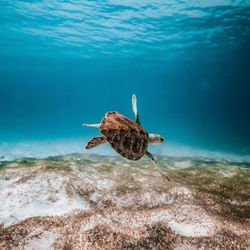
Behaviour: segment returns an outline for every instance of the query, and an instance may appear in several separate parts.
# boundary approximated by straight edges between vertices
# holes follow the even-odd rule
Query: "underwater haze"
[[[130,0],[82,1],[75,0],[69,1],[49,0],[37,1],[1,0],[0,6],[0,157],[8,159],[26,156],[44,157],[48,155],[77,152],[86,152],[84,147],[88,139],[101,133],[97,129],[82,127],[82,123],[99,123],[107,111],[118,111],[133,120],[131,98],[133,93],[137,95],[138,111],[142,125],[148,132],[159,133],[165,138],[164,144],[153,148],[152,152],[169,155],[202,154],[227,157],[233,156],[238,159],[250,160],[250,60],[250,1],[209,0],[197,1]],[[112,154],[109,144],[90,151]]]
[[[250,1],[208,0],[71,0],[0,0],[0,221],[0,249],[167,249],[250,249],[250,112]],[[148,132],[162,135],[165,139],[163,145],[148,146],[157,163],[153,164],[146,156],[135,162],[121,157],[107,144],[88,150],[84,148],[89,139],[100,134],[97,128],[83,127],[82,123],[99,123],[107,111],[117,111],[134,120],[131,99],[134,93],[137,97],[137,105],[141,124]]]

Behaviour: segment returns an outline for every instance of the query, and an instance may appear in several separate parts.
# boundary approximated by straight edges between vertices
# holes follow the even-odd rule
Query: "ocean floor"
[[[134,162],[130,162],[120,157],[111,157],[92,154],[72,154],[49,157],[44,159],[26,158],[10,161],[0,161],[0,249],[131,249],[250,249],[250,163],[192,157],[169,157],[161,156],[155,157],[173,181],[170,183],[162,177],[147,158]]]

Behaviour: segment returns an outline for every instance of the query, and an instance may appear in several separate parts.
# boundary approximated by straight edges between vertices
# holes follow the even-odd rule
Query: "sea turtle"
[[[127,159],[136,161],[140,159],[143,155],[147,155],[149,158],[162,174],[169,180],[169,178],[160,168],[150,152],[146,150],[148,149],[148,144],[157,145],[161,144],[164,140],[164,138],[157,134],[148,134],[146,130],[142,128],[137,111],[136,97],[134,94],[132,97],[132,105],[135,116],[135,122],[129,119],[118,112],[111,111],[106,113],[104,117],[99,124],[83,124],[84,126],[93,127],[98,127],[103,136],[94,137],[90,140],[88,142],[85,147],[87,149],[93,148],[102,144],[109,143],[114,150],[119,154]]]

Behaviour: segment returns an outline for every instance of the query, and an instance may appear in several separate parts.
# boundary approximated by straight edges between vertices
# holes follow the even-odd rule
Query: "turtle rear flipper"
[[[96,136],[98,137],[94,137],[90,140],[88,142],[85,147],[85,149],[88,149],[96,147],[103,144],[107,143],[107,140],[105,136]]]
[[[162,176],[166,178],[168,181],[171,181],[168,175],[164,172],[163,172],[158,164],[155,160],[152,154],[148,151],[147,150],[145,154],[149,157],[149,158],[157,169],[158,169]]]

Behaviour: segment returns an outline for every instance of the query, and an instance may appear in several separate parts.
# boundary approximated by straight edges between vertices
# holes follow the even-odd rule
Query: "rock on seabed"
[[[161,176],[146,158],[136,162],[130,162],[119,157],[107,157],[91,154],[72,154],[61,156],[49,157],[45,159],[35,159],[29,158],[0,162],[0,249],[130,249],[245,249],[250,248],[249,236],[250,232],[250,184],[249,163],[186,157],[170,157],[158,156],[157,159],[171,179],[171,183]]]

